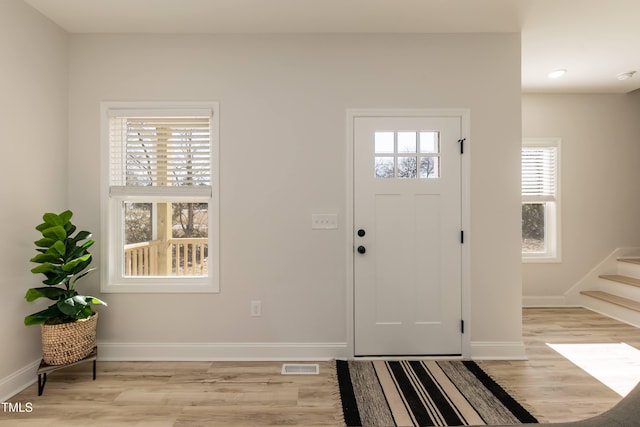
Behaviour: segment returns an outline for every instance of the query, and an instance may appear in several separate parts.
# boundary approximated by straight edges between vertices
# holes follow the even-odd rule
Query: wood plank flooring
[[[147,426],[151,427],[280,425],[285,426],[339,426],[336,388],[331,362],[320,362],[320,375],[302,376],[280,376],[281,362],[106,362],[98,361],[97,381],[91,381],[91,364],[79,365],[50,374],[43,396],[38,397],[36,384],[10,399],[12,403],[33,404],[33,410],[28,413],[0,413],[0,426],[36,427],[71,426]],[[543,421],[566,421],[584,418],[606,410],[621,399],[618,395],[548,347],[545,343],[568,343],[623,342],[640,349],[640,334],[638,329],[581,308],[525,309],[523,330],[529,361],[483,361],[479,363],[484,369]]]
[[[60,426],[144,426],[154,427],[284,425],[291,426],[335,426],[338,400],[332,362],[320,362],[320,375],[280,375],[282,363],[276,362],[98,362],[97,380],[92,381],[90,364],[76,366],[50,374],[43,395],[38,397],[35,385],[14,397],[11,402],[32,402],[33,412],[20,414],[0,414],[0,426],[13,425],[7,419],[28,421],[39,427]]]
[[[625,343],[640,350],[640,329],[631,326],[582,308],[541,309],[524,309],[523,314],[523,334],[529,361],[493,361],[479,362],[480,366],[532,412],[540,421],[555,422],[574,421],[598,414],[610,408],[621,399],[619,395],[550,348],[545,344],[610,343]]]

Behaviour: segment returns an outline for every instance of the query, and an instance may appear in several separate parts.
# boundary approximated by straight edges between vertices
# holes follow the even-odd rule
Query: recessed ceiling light
[[[632,78],[636,71],[628,71],[630,72],[621,73],[616,76],[618,80],[622,80],[620,81],[626,80]]]
[[[553,79],[558,78],[562,76],[567,73],[567,70],[565,69],[558,69],[551,71],[548,75],[548,77]]]

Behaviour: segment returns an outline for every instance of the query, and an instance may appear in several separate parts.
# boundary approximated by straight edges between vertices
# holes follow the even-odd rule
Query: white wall
[[[99,102],[107,100],[213,100],[221,102],[221,293],[200,295],[104,295],[110,306],[100,312],[99,340],[112,358],[135,351],[126,345],[148,344],[151,352],[182,357],[180,346],[201,347],[204,355],[258,356],[277,353],[343,355],[346,336],[346,232],[342,226],[336,231],[319,232],[310,230],[310,215],[317,210],[345,211],[346,108],[470,108],[472,149],[472,221],[471,244],[472,317],[468,323],[474,343],[521,343],[521,268],[519,256],[519,172],[520,108],[520,39],[518,34],[471,34],[467,35],[245,35],[214,36],[142,35],[71,35],[70,52],[70,162],[73,166],[69,183],[69,204],[93,231],[99,232]],[[250,318],[249,301],[262,299],[263,317]],[[292,344],[273,352],[249,343]],[[317,343],[320,348],[298,353],[295,343]],[[244,343],[248,348],[227,347],[220,343]],[[91,287],[100,289],[95,275]]]
[[[538,304],[548,302],[562,303],[564,293],[616,248],[640,246],[640,199],[636,185],[640,180],[640,168],[638,164],[640,157],[640,92],[625,95],[579,94],[525,94],[522,101],[523,137],[561,137],[561,141],[562,262],[549,264],[523,264],[523,294],[525,303]]]
[[[0,211],[0,221],[3,225],[3,242],[0,263],[2,278],[0,282],[0,340],[3,344],[0,349],[0,401],[27,380],[35,380],[35,367],[32,372],[24,369],[39,361],[41,351],[39,327],[24,327],[23,316],[45,307],[44,303],[27,303],[24,298],[27,288],[39,284],[40,279],[29,271],[34,265],[28,261],[36,253],[32,242],[40,237],[35,229],[45,211],[61,211],[67,206],[67,69],[68,42],[64,32],[19,0],[1,0],[0,5],[0,124],[3,136],[1,141],[3,164],[2,169],[3,183],[0,187],[0,197],[4,206]]]

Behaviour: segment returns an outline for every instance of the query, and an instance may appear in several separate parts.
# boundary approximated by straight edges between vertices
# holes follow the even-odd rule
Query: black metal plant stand
[[[89,355],[82,359],[78,361],[72,363],[60,365],[48,365],[42,360],[37,371],[38,381],[38,396],[42,395],[47,379],[47,373],[50,373],[60,369],[91,361],[93,362],[93,380],[97,379],[96,378],[97,345]]]

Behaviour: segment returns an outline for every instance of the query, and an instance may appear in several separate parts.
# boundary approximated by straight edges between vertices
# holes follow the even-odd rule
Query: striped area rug
[[[445,426],[538,423],[535,418],[472,361],[336,361],[336,367],[345,424],[351,426]]]

